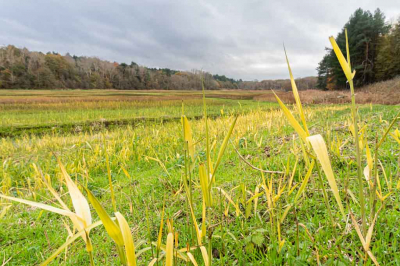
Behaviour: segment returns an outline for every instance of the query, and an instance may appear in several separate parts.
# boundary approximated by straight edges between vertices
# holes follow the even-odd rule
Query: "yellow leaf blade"
[[[237,213],[243,213],[240,210],[239,206],[232,200],[228,193],[221,188],[216,187],[216,189],[220,191],[226,198],[235,208]]]
[[[236,123],[238,117],[236,116],[234,119],[228,132],[224,139],[219,151],[216,163],[214,168],[212,172],[212,176],[211,181],[209,186],[209,190],[211,190],[211,184],[214,182],[215,178],[215,174],[218,167],[219,166],[226,148],[230,137],[232,133]]]
[[[345,74],[348,81],[350,81],[353,79],[355,72],[352,73],[351,69],[348,63],[344,57],[342,52],[337,44],[335,39],[331,36],[329,39],[333,48],[334,51],[342,68],[344,73]]]
[[[199,176],[200,182],[203,198],[205,202],[207,207],[211,206],[211,194],[209,190],[209,179],[207,176],[205,166],[204,164],[200,164],[199,167]]]
[[[296,103],[298,109],[300,114],[300,117],[306,133],[309,135],[309,134],[302,106],[300,98],[296,84],[292,73],[288,58],[285,47],[284,46],[285,55],[289,73],[290,77],[291,85],[293,93]]]
[[[295,197],[294,202],[296,203],[305,189],[309,179],[312,173],[313,168],[315,163],[315,160],[312,160],[311,164],[302,183],[301,186],[298,191]]]
[[[91,214],[89,205],[86,199],[81,192],[74,182],[72,180],[66,170],[64,166],[58,158],[57,157],[58,163],[60,168],[67,185],[69,192],[76,214],[83,219],[86,224],[82,225],[82,228],[85,228],[91,224],[92,222]]]
[[[194,159],[194,152],[195,154],[194,144],[192,136],[192,131],[188,120],[186,116],[184,115],[183,114],[182,118],[184,133],[184,139],[187,143],[188,145],[188,149],[189,155],[191,158],[193,163]]]
[[[6,199],[17,202],[22,203],[35,207],[45,210],[55,213],[65,216],[71,217],[75,217],[76,215],[75,213],[62,209],[41,203],[31,201],[18,198],[11,197],[0,194],[0,197]]]
[[[206,248],[203,246],[200,247],[200,248],[202,255],[204,263],[205,266],[209,266],[210,265],[209,263],[208,254]]]
[[[172,266],[173,264],[173,251],[174,237],[173,233],[169,233],[167,237],[166,254],[166,266]]]
[[[153,258],[155,259],[152,259],[150,263],[149,262],[148,266],[152,266],[157,262],[157,258]]]
[[[352,221],[356,231],[358,235],[364,249],[364,250],[368,250],[368,248],[366,244],[365,240],[362,234],[359,226],[357,222],[352,214],[350,214],[351,218]]]
[[[319,135],[314,135],[307,138],[316,154],[318,159],[327,178],[330,186],[338,205],[343,217],[345,217],[344,209],[341,200],[338,187],[334,176],[327,150],[325,142],[321,135],[317,134]]]
[[[194,266],[198,266],[198,265],[193,255],[189,252],[187,252],[187,254],[190,260]]]
[[[305,142],[308,135],[301,126],[295,118],[290,111],[284,104],[277,95],[273,92],[277,101],[286,117],[289,121],[289,122],[295,130],[299,135]]]
[[[131,233],[130,228],[126,220],[121,214],[122,213],[117,212],[115,215],[117,219],[123,238],[124,242],[126,255],[128,264],[128,266],[136,266],[136,261],[135,248],[133,240]]]

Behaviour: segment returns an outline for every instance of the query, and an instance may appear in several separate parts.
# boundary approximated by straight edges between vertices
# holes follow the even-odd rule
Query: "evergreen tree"
[[[373,14],[369,11],[365,11],[360,8],[355,11],[336,38],[336,41],[345,56],[347,56],[346,49],[345,28],[347,28],[348,34],[352,68],[356,70],[355,82],[358,87],[375,81],[374,69],[377,58],[377,49],[380,37],[388,32],[389,28],[386,24],[384,15],[378,8]],[[332,87],[335,88],[345,88],[347,80],[335,55],[332,50],[329,50],[327,55],[322,60],[318,69],[318,79],[321,80],[320,88]],[[326,85],[321,81],[328,80],[335,83],[334,86],[329,86],[328,83]],[[330,77],[325,77],[326,73],[329,73]],[[323,69],[320,69],[322,64]]]
[[[376,68],[376,80],[385,80],[393,78],[400,75],[400,19],[392,28],[388,34],[380,37],[378,45],[377,57]]]
[[[329,54],[324,55],[324,56],[317,69],[318,73],[317,83],[317,87],[324,90],[327,89],[327,82],[328,78],[329,70],[328,66]]]

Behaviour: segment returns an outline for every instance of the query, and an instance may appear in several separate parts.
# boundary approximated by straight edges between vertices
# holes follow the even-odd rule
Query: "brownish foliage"
[[[84,102],[117,101],[141,101],[145,102],[154,101],[177,100],[187,100],[202,99],[202,91],[162,90],[0,90],[0,104],[25,103],[50,103],[75,102],[79,101]],[[367,103],[396,105],[394,104],[400,104],[400,77],[391,80],[377,83],[356,90],[357,103],[363,104]],[[299,91],[303,104],[337,104],[350,103],[350,90],[332,91],[324,91],[312,89]],[[276,102],[274,95],[270,90],[218,90],[218,91],[206,91],[207,98],[219,98],[239,100],[250,100]],[[287,103],[295,103],[292,92],[277,90],[275,92],[281,100]]]
[[[400,104],[400,78],[395,78],[395,79],[387,81],[375,83],[356,90],[356,102],[360,104],[366,104],[370,103],[377,104],[382,104],[395,105]],[[350,90],[332,91],[310,90],[304,90],[299,92],[303,103],[308,104],[336,104],[351,103]],[[277,95],[286,103],[294,103],[295,101],[291,92],[277,92]],[[256,100],[267,101],[275,101],[274,96],[270,94],[264,94],[253,98]]]

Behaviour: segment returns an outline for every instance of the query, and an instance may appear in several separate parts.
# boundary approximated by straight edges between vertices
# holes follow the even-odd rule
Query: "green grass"
[[[138,121],[179,119],[182,113],[182,103],[191,107],[184,111],[188,117],[198,117],[202,115],[202,106],[201,93],[196,91],[119,91],[105,90],[83,91],[70,90],[60,91],[34,91],[2,90],[0,94],[0,136],[14,136],[26,133],[39,133],[46,132],[50,127],[54,131],[62,131],[66,132],[94,129],[104,126],[119,124],[134,124]],[[244,100],[260,93],[231,91],[225,95],[218,91],[211,91],[207,94],[208,99],[209,113],[212,117],[221,115],[221,109],[226,114],[243,113],[258,107],[265,109],[276,105],[266,102],[260,102]]]
[[[175,228],[179,233],[180,248],[195,244],[185,193],[180,189],[184,166],[184,147],[181,122],[173,120],[166,123],[157,120],[151,122],[76,132],[54,131],[45,128],[40,135],[21,135],[0,139],[0,154],[2,162],[0,166],[1,193],[56,205],[52,197],[40,183],[32,166],[33,162],[50,176],[54,187],[63,194],[67,190],[60,184],[61,176],[54,153],[60,158],[73,178],[84,184],[88,181],[88,187],[112,215],[112,207],[108,184],[105,151],[109,154],[117,208],[129,222],[135,241],[142,239],[148,242],[143,247],[150,246],[149,241],[156,241],[160,223],[162,206],[165,202],[165,217],[174,219]],[[228,216],[223,214],[228,202],[215,190],[213,196],[217,203],[208,215],[213,229],[213,265],[317,265],[317,258],[324,265],[344,265],[363,264],[360,254],[364,254],[361,243],[349,220],[343,220],[324,176],[325,183],[334,217],[339,223],[340,241],[335,237],[317,180],[316,171],[311,177],[304,196],[283,222],[281,230],[285,243],[279,252],[275,229],[271,224],[266,196],[259,197],[257,214],[252,213],[248,218],[235,215],[234,207],[230,206]],[[209,120],[211,143],[217,143],[211,152],[214,159],[232,120],[231,114],[240,114],[231,141],[244,157],[255,166],[269,170],[292,171],[297,157],[302,158],[302,153],[296,135],[281,112],[272,103],[260,103],[250,100],[208,99],[208,114],[219,116]],[[37,107],[24,109],[25,105],[3,106],[2,119],[2,130],[9,131],[11,127],[41,125],[56,126],[97,120],[101,118],[113,120],[141,117],[180,117],[182,110],[181,100],[168,100],[164,102],[109,102],[80,109],[80,103],[49,105],[48,109]],[[10,260],[7,265],[34,265],[40,263],[65,242],[68,234],[59,215],[13,203],[0,223],[0,256]],[[359,206],[343,191],[347,181],[355,196],[358,190],[354,145],[343,145],[340,156],[334,152],[337,139],[352,143],[352,137],[349,131],[350,105],[332,105],[327,106],[309,106],[304,109],[310,131],[324,135],[343,202],[347,211],[359,212]],[[371,245],[372,252],[380,263],[396,265],[400,263],[399,242],[399,191],[396,187],[399,174],[399,146],[390,136],[380,150],[379,158],[383,164],[393,192],[386,201],[377,221]],[[216,178],[216,186],[228,191],[240,185],[253,192],[262,179],[260,172],[253,170],[239,159],[232,146],[228,145]],[[367,125],[366,133],[370,148],[375,141],[375,133],[381,136],[390,121],[398,111],[398,106],[359,106],[362,125]],[[91,232],[96,265],[116,265],[118,260],[116,246],[101,226]],[[52,265],[89,265],[89,259],[80,239],[68,248],[67,259],[61,254]],[[196,144],[196,153],[200,162],[205,160],[204,121],[190,119]],[[201,224],[201,191],[198,185],[198,170],[196,166],[193,178],[195,182],[193,192],[196,216]],[[187,117],[202,115],[201,100],[185,100],[184,110]],[[294,184],[301,183],[308,168],[300,159],[294,177]],[[280,215],[293,196],[285,193],[275,207],[275,212]],[[152,257],[152,251],[146,251],[138,258],[138,265],[147,265]],[[242,195],[238,189],[230,193],[233,200],[238,202],[243,213],[245,206],[240,203]],[[265,174],[278,187],[280,175]],[[381,185],[385,195],[390,190],[381,174]],[[164,163],[168,173],[156,162],[145,157],[157,158]],[[121,165],[127,169],[133,180],[128,179],[121,170]],[[0,201],[0,207],[9,206],[10,202]],[[296,221],[306,227],[312,238],[307,233]],[[195,255],[199,262],[202,255],[196,251]],[[148,207],[149,221],[145,218]],[[92,215],[98,219],[93,210]]]

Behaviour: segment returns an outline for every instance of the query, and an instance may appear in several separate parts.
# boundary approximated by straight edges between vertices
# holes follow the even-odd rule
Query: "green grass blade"
[[[219,166],[226,148],[229,141],[230,136],[231,136],[236,123],[238,117],[236,116],[234,119],[228,132],[224,139],[224,140],[220,148],[217,159],[214,169],[212,173],[211,181],[209,185],[209,190],[211,190],[211,186],[212,184],[215,180],[215,174],[218,167]]]
[[[96,211],[99,217],[103,222],[105,228],[108,234],[115,242],[118,246],[122,246],[125,244],[124,243],[121,231],[119,227],[112,219],[97,199],[92,193],[89,189],[85,188],[86,191],[88,195],[88,198],[90,202]]]

